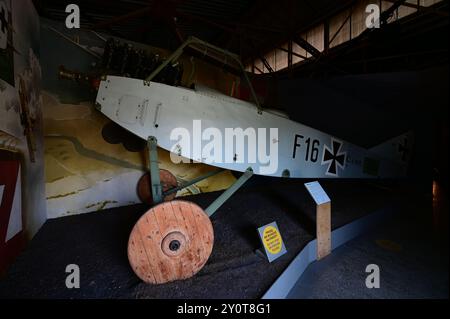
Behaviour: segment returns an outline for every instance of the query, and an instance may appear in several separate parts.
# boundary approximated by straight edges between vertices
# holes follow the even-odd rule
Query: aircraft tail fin
[[[388,160],[397,162],[406,165],[409,163],[412,154],[412,150],[414,142],[414,136],[412,131],[409,131],[403,134],[371,148],[370,147],[369,152],[374,154],[381,158]]]

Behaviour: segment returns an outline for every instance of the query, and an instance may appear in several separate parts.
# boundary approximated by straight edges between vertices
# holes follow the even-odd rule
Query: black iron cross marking
[[[332,139],[332,146],[331,150],[324,144],[324,152],[323,154],[322,165],[328,164],[327,174],[338,175],[338,165],[340,168],[344,168],[345,161],[346,157],[346,152],[340,152],[343,144],[336,140]]]
[[[6,13],[3,7],[2,6],[0,14],[1,30],[2,33],[6,33],[7,27],[8,26],[6,18]]]
[[[399,143],[398,147],[398,151],[403,154],[401,159],[402,161],[406,161],[409,153],[408,142],[407,138],[404,138],[404,140],[403,144],[402,144]]]

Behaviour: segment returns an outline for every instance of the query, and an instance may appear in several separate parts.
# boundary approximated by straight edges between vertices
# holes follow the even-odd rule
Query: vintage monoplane
[[[299,123],[269,110],[262,109],[249,79],[238,56],[196,38],[189,38],[144,80],[115,76],[105,76],[101,82],[96,100],[97,108],[114,122],[148,142],[150,177],[139,183],[147,183],[155,205],[142,216],[132,230],[128,245],[128,259],[135,273],[144,281],[150,283],[161,283],[191,277],[203,267],[211,254],[214,238],[212,225],[209,218],[226,200],[254,174],[287,178],[392,178],[405,176],[408,162],[407,148],[411,147],[413,140],[412,132],[408,132],[369,149],[363,148]],[[187,47],[201,52],[226,63],[233,63],[241,69],[254,101],[250,102],[234,98],[204,87],[187,88],[159,83],[154,80],[165,68],[176,61]],[[163,201],[172,198],[177,191],[200,180],[200,178],[183,185],[176,185],[170,173],[158,169],[157,146],[170,151],[178,160],[187,159],[243,173],[240,178],[205,210],[193,203],[181,200]],[[212,141],[219,136],[225,136],[234,128],[235,138],[239,138],[236,132],[242,133],[240,142],[235,143]],[[180,136],[187,131],[195,139],[199,134],[203,139],[188,143]],[[203,178],[210,176],[220,171],[214,171]]]

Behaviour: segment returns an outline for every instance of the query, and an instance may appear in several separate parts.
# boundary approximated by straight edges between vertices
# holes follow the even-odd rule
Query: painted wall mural
[[[14,56],[13,37],[13,33],[8,26],[12,24],[12,14],[11,1],[0,0],[0,5],[0,79],[6,82],[11,85],[14,85]]]
[[[0,175],[5,182],[1,200],[0,234],[5,235],[0,238],[0,254],[3,261],[11,259],[20,252],[20,247],[17,243],[32,237],[46,220],[46,211],[44,175],[44,157],[41,82],[42,74],[39,60],[40,56],[40,26],[39,17],[33,5],[31,0],[12,1],[8,0],[0,0],[0,164]],[[8,181],[15,181],[14,187],[5,188]],[[14,165],[15,173],[10,172],[9,165]]]
[[[47,208],[49,219],[70,215],[97,211],[102,209],[140,203],[137,193],[137,184],[140,177],[147,171],[148,163],[147,149],[131,153],[123,143],[109,144],[102,136],[102,128],[111,121],[94,109],[95,92],[87,85],[58,78],[58,71],[60,64],[68,69],[80,72],[89,73],[98,61],[84,50],[62,38],[55,30],[74,39],[79,45],[101,54],[104,43],[97,35],[88,32],[67,30],[55,22],[43,21],[42,26],[43,69],[44,79],[43,105],[45,146],[45,173]],[[238,78],[199,61],[193,61],[187,58],[183,61],[184,69],[182,83],[187,86],[191,83],[200,83],[228,93],[232,91],[233,81],[237,82]],[[167,151],[158,149],[160,168],[169,170],[176,178],[179,184],[209,172],[216,168],[200,164],[173,164]],[[178,196],[225,189],[235,181],[235,177],[229,172],[225,172],[178,192]],[[152,48],[134,43],[133,45],[164,55],[168,53],[156,48]]]

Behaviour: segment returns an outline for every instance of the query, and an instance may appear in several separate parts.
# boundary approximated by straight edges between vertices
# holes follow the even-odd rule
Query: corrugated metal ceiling
[[[77,1],[67,0],[33,0],[38,11],[42,16],[55,20],[64,21],[66,16],[65,9],[66,5],[74,2],[79,5],[81,12],[81,21],[82,27],[101,31],[132,40],[170,49],[175,48],[183,38],[192,35],[230,50],[238,54],[243,58],[258,55],[258,52],[268,48],[288,37],[290,33],[306,28],[353,2],[353,0],[304,0],[300,1],[290,0],[269,1],[265,0],[161,0],[136,1],[132,0],[83,0]]]

